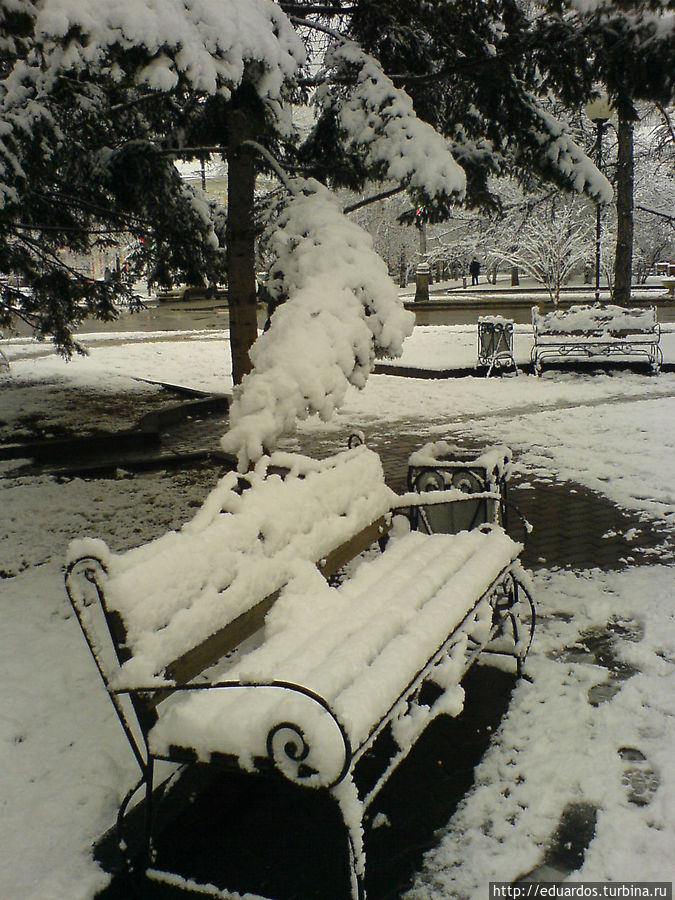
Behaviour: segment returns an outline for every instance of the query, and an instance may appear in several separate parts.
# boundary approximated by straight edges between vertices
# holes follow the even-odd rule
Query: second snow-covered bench
[[[521,548],[496,525],[452,535],[410,531],[408,506],[427,502],[425,495],[395,495],[385,484],[379,456],[362,446],[320,461],[292,454],[272,454],[247,475],[226,474],[190,523],[143,546],[116,554],[98,539],[83,539],[72,543],[66,581],[69,597],[141,770],[147,805],[146,861],[148,878],[170,881],[176,875],[152,869],[152,805],[155,761],[206,762],[262,773],[276,772],[301,785],[327,790],[338,803],[346,828],[352,898],[365,897],[364,815],[374,797],[432,719],[441,714],[457,715],[463,707],[462,677],[484,648],[508,654],[521,663],[532,632],[520,632],[519,608],[532,602],[518,557]],[[392,749],[377,781],[364,789],[359,779],[359,763],[383,735]],[[461,500],[460,490],[429,494],[429,502]],[[348,576],[334,581],[334,574],[348,563]]]
[[[541,374],[543,361],[572,361],[582,359],[607,360],[611,357],[617,358],[646,360],[654,373],[659,371],[662,361],[662,352],[659,345],[660,331],[655,308],[629,308],[614,305],[578,306],[558,310],[542,315],[536,307],[531,308],[534,339],[531,357],[535,372]]]

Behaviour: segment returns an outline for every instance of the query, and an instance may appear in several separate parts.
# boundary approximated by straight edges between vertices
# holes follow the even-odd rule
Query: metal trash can
[[[454,488],[470,497],[442,501],[437,504],[411,508],[412,526],[423,532],[453,534],[485,524],[499,524],[506,529],[506,486],[510,476],[512,451],[504,445],[489,447],[478,455],[467,452],[443,440],[428,444],[411,454],[408,463],[408,490],[414,492],[445,491]]]
[[[513,321],[500,316],[485,316],[478,318],[478,367],[487,367],[486,377],[492,373],[493,369],[508,368],[513,368],[517,374],[517,369],[513,353]]]

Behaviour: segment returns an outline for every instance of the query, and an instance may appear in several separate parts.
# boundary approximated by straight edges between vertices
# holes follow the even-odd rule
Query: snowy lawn
[[[582,801],[598,808],[596,833],[576,878],[673,880],[675,835],[675,616],[672,605],[673,568],[657,565],[618,572],[539,570],[535,574],[541,620],[528,666],[535,683],[519,683],[509,711],[477,772],[477,780],[420,875],[411,896],[428,899],[487,897],[487,882],[517,878],[541,863],[565,805]],[[89,480],[15,477],[5,462],[0,487],[0,586],[3,626],[0,636],[0,798],[0,896],[25,900],[89,900],[107,879],[91,859],[89,845],[113,822],[118,803],[136,776],[134,762],[70,611],[63,585],[63,562],[68,541],[86,535],[105,538],[115,550],[138,544],[188,519],[216,478],[213,470]],[[542,377],[468,378],[432,381],[373,375],[362,393],[352,389],[333,423],[305,422],[288,444],[340,446],[354,427],[394,443],[403,432],[420,439],[467,436],[484,443],[507,442],[524,477],[576,481],[604,494],[617,504],[672,526],[675,514],[675,375],[654,377],[616,372],[600,375],[548,372]],[[220,392],[229,391],[229,351],[224,334],[199,333],[177,336],[109,335],[90,340],[91,356],[67,364],[50,354],[37,358],[27,341],[3,345],[12,361],[12,379],[0,375],[0,416],[7,434],[32,414],[44,425],[81,429],[127,427],[161,399],[141,378]],[[475,364],[475,327],[418,327],[404,349],[405,364],[441,368]],[[608,680],[608,670],[568,652],[588,629],[607,629],[607,623],[630,636],[615,642],[618,657],[639,671],[598,707],[589,704],[588,690]],[[644,770],[658,787],[643,807],[629,802],[630,787],[622,783],[628,763],[617,751],[627,747],[642,751]],[[528,359],[532,333],[516,327],[517,358]],[[675,361],[675,343],[671,332],[661,338],[667,363]],[[67,404],[56,399],[66,388],[74,392]],[[77,395],[98,399],[77,405]]]

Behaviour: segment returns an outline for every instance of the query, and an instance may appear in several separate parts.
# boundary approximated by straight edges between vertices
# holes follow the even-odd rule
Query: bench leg
[[[492,624],[493,634],[480,652],[512,657],[515,661],[517,677],[524,677],[523,665],[533,638],[536,621],[536,609],[534,600],[527,586],[519,577],[519,572],[518,568],[507,576],[498,586],[501,594],[496,595],[491,602],[492,608]],[[529,606],[530,623],[527,630],[525,621],[521,617],[525,612],[527,606]],[[529,640],[526,632],[529,631]]]
[[[650,356],[650,361],[652,374],[659,374],[663,360],[663,354],[660,346],[657,344],[653,346]]]
[[[346,830],[351,900],[365,900],[366,896],[365,887],[365,857],[363,839],[363,817],[365,810],[363,802],[359,797],[357,788],[349,774],[343,781],[333,787],[331,791],[338,805]]]
[[[146,871],[153,863],[152,829],[153,819],[153,793],[154,771],[154,758],[149,755],[146,765],[144,775],[146,790],[146,802],[144,814],[144,840],[142,862],[142,871]]]
[[[349,866],[350,886],[351,896],[352,900],[365,900],[366,896],[364,880],[364,873],[359,873],[355,849],[351,834],[348,829],[347,836]]]
[[[133,896],[143,896],[143,886],[148,870],[152,864],[154,854],[152,843],[153,805],[154,760],[151,756],[143,766],[142,777],[134,787],[129,790],[118,810],[116,825],[116,833],[118,848],[120,852]],[[128,807],[134,797],[145,785],[145,806],[143,810],[143,829],[140,842],[126,835],[126,818]]]

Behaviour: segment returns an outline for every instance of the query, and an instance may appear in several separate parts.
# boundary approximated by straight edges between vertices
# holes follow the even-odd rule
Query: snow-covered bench
[[[458,715],[463,706],[462,676],[483,649],[509,655],[520,664],[528,649],[532,629],[521,631],[519,609],[532,606],[528,581],[517,559],[521,547],[495,525],[454,535],[410,531],[410,506],[465,497],[456,490],[398,496],[386,486],[379,457],[363,445],[321,461],[275,452],[244,477],[231,472],[221,479],[193,520],[180,529],[134,549],[115,554],[100,540],[85,537],[70,545],[66,589],[95,661],[141,769],[147,804],[146,875],[158,881],[175,879],[176,875],[151,868],[153,766],[156,760],[234,765],[251,773],[276,772],[299,784],[328,790],[337,802],[346,826],[352,898],[364,897],[363,817],[372,800],[428,724],[438,714]],[[385,732],[395,749],[373,788],[359,793],[359,762]]]
[[[662,361],[662,352],[659,345],[660,331],[655,308],[629,308],[612,305],[573,306],[565,310],[556,310],[542,315],[536,307],[531,308],[534,339],[531,358],[536,373],[541,374],[543,362],[549,360],[565,361],[583,359],[606,360],[610,357],[618,357],[625,360],[635,358],[647,361],[654,373],[659,371]]]

